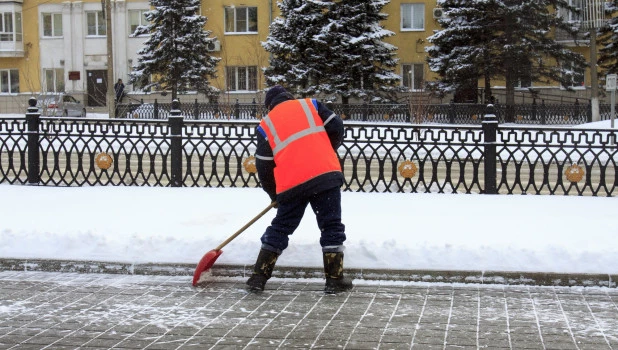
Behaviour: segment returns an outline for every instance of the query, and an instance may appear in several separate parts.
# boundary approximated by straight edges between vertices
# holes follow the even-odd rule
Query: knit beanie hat
[[[266,108],[270,109],[271,108],[271,104],[276,96],[283,93],[287,93],[287,91],[283,86],[279,85],[276,85],[272,87],[266,92],[264,103],[266,107]]]

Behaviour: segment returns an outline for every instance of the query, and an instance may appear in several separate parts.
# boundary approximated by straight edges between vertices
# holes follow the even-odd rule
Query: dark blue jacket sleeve
[[[318,113],[322,120],[325,124],[324,126],[327,133],[331,142],[333,149],[336,150],[342,144],[344,135],[344,131],[343,122],[341,118],[328,108],[322,103],[316,100],[314,100],[317,105],[317,109]]]
[[[274,175],[274,171],[275,165],[272,150],[263,132],[260,127],[257,127],[257,134],[256,166],[258,174],[258,178],[264,191],[268,194],[272,201],[275,201],[276,197],[276,185]]]

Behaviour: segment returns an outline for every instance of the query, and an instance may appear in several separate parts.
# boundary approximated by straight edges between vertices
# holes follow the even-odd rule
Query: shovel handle
[[[274,200],[272,203],[271,203],[256,216],[247,223],[217,247],[216,246],[215,251],[219,251],[249,227],[259,219],[277,204]]]

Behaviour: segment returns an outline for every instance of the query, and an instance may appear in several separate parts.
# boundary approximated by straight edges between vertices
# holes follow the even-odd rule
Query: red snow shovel
[[[202,273],[206,271],[212,267],[216,260],[222,253],[221,249],[229,243],[254,223],[276,205],[276,202],[272,202],[263,210],[256,216],[222,243],[214,249],[209,251],[202,257],[197,266],[194,273],[192,285],[196,286],[199,279]]]

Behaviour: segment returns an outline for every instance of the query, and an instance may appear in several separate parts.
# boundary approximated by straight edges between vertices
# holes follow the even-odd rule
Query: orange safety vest
[[[272,150],[275,164],[274,174],[276,183],[276,190],[277,194],[281,193],[325,173],[337,171],[342,172],[338,156],[333,149],[327,133],[324,128],[324,124],[310,98],[286,101],[279,104],[261,120],[260,125],[266,134],[269,143]]]

